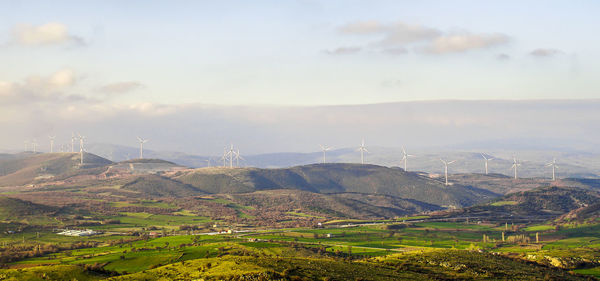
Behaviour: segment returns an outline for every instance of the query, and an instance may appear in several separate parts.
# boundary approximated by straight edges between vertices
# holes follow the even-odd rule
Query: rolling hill
[[[203,192],[190,185],[173,180],[159,175],[150,174],[139,176],[122,186],[122,189],[124,189],[138,192],[141,197],[182,197],[203,194]]]
[[[582,188],[572,187],[563,187],[552,186],[537,188],[533,190],[509,194],[485,204],[470,207],[449,212],[449,216],[464,216],[484,218],[493,220],[497,219],[524,220],[544,220],[556,218],[569,212],[590,206],[600,203],[600,195],[597,191]]]
[[[35,154],[31,153],[23,156],[5,160],[0,160],[0,186],[10,186],[23,185],[54,178],[59,176],[66,177],[81,173],[86,174],[85,170],[89,170],[107,165],[113,162],[90,153],[84,153],[84,164],[80,165],[80,153],[53,153]]]
[[[440,206],[459,207],[467,206],[486,201],[499,195],[486,190],[458,185],[446,186],[441,181],[411,172],[406,172],[398,168],[390,168],[373,165],[347,164],[336,163],[334,164],[316,164],[279,169],[239,168],[235,169],[217,168],[209,168],[186,171],[174,175],[173,179],[193,186],[208,193],[248,193],[262,190],[283,189],[295,189],[318,193],[354,193],[388,195],[408,199],[412,199]]]

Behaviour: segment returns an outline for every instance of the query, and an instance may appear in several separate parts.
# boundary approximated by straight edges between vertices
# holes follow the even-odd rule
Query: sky
[[[600,3],[595,1],[308,1],[19,1],[0,0],[0,125],[13,135],[0,141],[1,148],[22,147],[23,139],[46,138],[46,134],[65,134],[74,130],[94,133],[94,127],[109,127],[108,120],[162,116],[168,119],[185,108],[187,116],[204,116],[202,110],[227,107],[227,113],[236,106],[255,107],[245,118],[260,116],[263,105],[270,108],[309,107],[448,100],[518,100],[599,99],[600,84],[596,74],[600,71],[600,38],[593,31],[599,24]],[[131,134],[150,131],[145,128],[128,128]],[[111,141],[98,133],[97,141]],[[162,139],[163,147],[168,147],[167,139]],[[151,126],[142,122],[137,127]]]

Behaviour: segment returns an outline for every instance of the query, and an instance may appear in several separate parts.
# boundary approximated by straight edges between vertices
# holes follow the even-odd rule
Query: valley
[[[360,277],[364,280],[514,279],[531,280],[593,280],[600,275],[600,195],[596,180],[564,179],[554,182],[534,178],[514,179],[493,174],[453,174],[450,178],[453,184],[446,186],[440,178],[417,172],[407,172],[400,168],[343,163],[315,164],[276,169],[215,167],[192,169],[163,160],[141,159],[115,163],[91,154],[83,155],[89,162],[79,166],[79,154],[73,153],[6,155],[1,160],[0,199],[0,276],[6,280],[70,279],[85,280],[303,280],[346,280]],[[91,236],[69,236],[58,234],[65,230],[90,230]]]

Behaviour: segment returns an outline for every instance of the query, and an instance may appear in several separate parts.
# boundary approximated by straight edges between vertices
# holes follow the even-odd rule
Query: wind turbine
[[[356,150],[360,151],[361,159],[361,164],[364,164],[364,152],[365,152],[369,153],[370,152],[366,149],[364,139],[363,137],[361,144],[361,146]]]
[[[84,146],[84,142],[85,136],[81,136],[78,132],[78,134],[80,145],[80,165],[83,165],[83,158]]]
[[[143,139],[138,136],[137,138],[140,144],[140,159],[143,159],[143,144],[149,141],[148,139]]]
[[[448,165],[452,164],[457,161],[456,160],[450,161],[449,162],[442,159],[439,160],[444,164],[445,168],[445,185],[447,186],[449,185],[448,178]]]
[[[487,176],[488,172],[488,162],[494,159],[495,158],[487,158],[482,152],[481,155],[483,158],[485,162],[485,173]]]
[[[240,167],[239,162],[241,158],[241,160],[245,160],[240,154],[240,153],[239,149],[238,149],[235,155],[236,161],[236,166],[239,167]]]
[[[33,150],[34,154],[36,151],[36,149],[38,145],[37,141],[34,139],[31,143]]]
[[[555,181],[556,180],[555,175],[555,169],[559,167],[556,164],[556,158],[553,158],[553,161],[547,164],[546,165],[546,166],[551,167],[552,167],[552,181]]]
[[[28,151],[29,149],[29,143],[31,143],[27,140],[24,141],[25,149],[24,151]]]
[[[72,132],[71,143],[71,153],[75,152],[74,151],[74,142],[76,138],[74,132]]]
[[[209,158],[203,161],[207,162],[207,167],[210,168],[211,166],[211,158]]]
[[[414,155],[411,155],[407,154],[407,153],[404,147],[402,147],[402,154],[403,156],[401,160],[404,161],[404,170],[407,171],[407,159],[410,157],[414,157]]]
[[[234,147],[231,143],[229,151],[225,151],[223,158],[224,160],[224,167],[225,165],[225,160],[228,159],[229,159],[229,167],[232,168],[233,168],[233,160],[236,154],[235,149],[234,151]]]
[[[55,137],[56,136],[48,136],[50,140],[50,153],[53,153],[53,148]]]
[[[323,165],[326,161],[326,151],[332,150],[330,149],[332,148],[325,145],[319,145],[322,150],[323,154]]]
[[[518,177],[518,166],[521,166],[521,162],[520,164],[517,159],[515,158],[517,157],[513,157],[513,166],[512,164],[511,168],[514,169],[514,178],[517,179]]]
[[[221,159],[223,162],[223,163],[222,167],[226,167],[226,157],[227,153],[226,148],[224,148],[223,155],[221,158]]]

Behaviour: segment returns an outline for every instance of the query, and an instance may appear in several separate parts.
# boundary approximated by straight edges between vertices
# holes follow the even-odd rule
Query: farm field
[[[391,222],[387,220],[377,224],[363,225],[352,224],[325,228],[302,228],[268,229],[217,235],[186,235],[179,231],[155,238],[147,237],[115,236],[65,237],[54,234],[43,234],[39,239],[43,241],[65,242],[70,239],[74,241],[91,242],[93,246],[42,254],[6,264],[7,269],[0,270],[1,275],[26,277],[55,268],[71,272],[72,276],[90,275],[81,280],[98,280],[104,278],[112,278],[116,280],[135,280],[159,273],[172,278],[217,278],[253,274],[269,276],[292,276],[294,270],[303,270],[303,276],[325,276],[322,268],[316,268],[315,264],[335,268],[335,276],[343,276],[344,268],[364,274],[369,272],[367,265],[385,268],[371,274],[375,280],[386,280],[392,276],[428,278],[472,276],[474,268],[489,266],[487,257],[506,259],[508,266],[490,274],[511,274],[517,267],[530,266],[534,273],[542,267],[551,267],[551,271],[574,280],[597,277],[600,264],[600,225],[586,225],[561,230],[547,229],[537,232],[540,241],[536,243],[535,234],[530,231],[504,231],[502,225],[488,225],[451,222]],[[441,263],[426,271],[415,265],[421,259],[450,259],[449,262],[458,262],[456,255],[469,260],[478,255],[478,266],[468,265],[469,270],[458,273],[449,273],[447,264]],[[400,273],[388,266],[399,263],[407,268]],[[4,235],[1,240],[17,243]],[[505,232],[505,242],[502,242],[502,232]],[[532,275],[531,280],[538,278]]]

